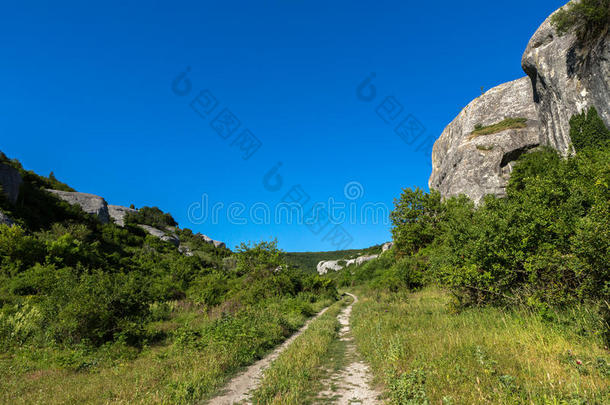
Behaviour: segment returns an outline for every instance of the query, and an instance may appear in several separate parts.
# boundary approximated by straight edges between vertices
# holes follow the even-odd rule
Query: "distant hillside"
[[[323,260],[337,260],[354,258],[363,255],[380,254],[382,249],[382,244],[377,245],[362,249],[355,249],[334,251],[312,252],[288,252],[284,253],[284,258],[288,263],[290,265],[301,269],[307,271],[315,272],[318,263]]]

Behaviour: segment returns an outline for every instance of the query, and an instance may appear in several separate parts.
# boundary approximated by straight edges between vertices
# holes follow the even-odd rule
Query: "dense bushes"
[[[601,147],[610,141],[610,130],[607,128],[594,107],[590,107],[588,111],[583,111],[579,114],[574,115],[570,121],[570,135],[574,148],[578,151],[588,147]]]
[[[134,212],[129,212],[125,217],[125,224],[141,224],[163,229],[167,227],[172,227],[177,226],[177,223],[169,213],[165,213],[157,207],[143,207]]]
[[[608,302],[610,298],[610,187],[610,148],[607,143],[608,131],[593,109],[572,119],[573,140],[578,152],[575,156],[562,158],[554,150],[546,148],[524,155],[514,167],[505,198],[487,196],[478,209],[465,197],[455,197],[442,202],[436,192],[426,194],[419,190],[405,189],[392,214],[396,256],[418,259],[417,264],[402,262],[419,281],[440,283],[450,288],[460,305],[495,303],[509,304],[517,302],[535,306],[554,305],[561,306],[577,302]],[[401,258],[387,273],[386,277],[395,279]]]
[[[225,248],[216,248],[188,230],[177,230],[181,238],[192,250],[193,256],[185,256],[174,246],[150,235],[129,224],[124,229],[111,224],[102,225],[78,209],[53,199],[55,216],[36,215],[36,223],[41,227],[30,233],[20,226],[0,225],[0,349],[9,350],[17,345],[29,344],[34,346],[83,344],[96,347],[108,342],[120,342],[139,347],[155,337],[147,326],[150,322],[161,321],[170,315],[169,302],[182,301],[186,307],[195,306],[204,312],[219,305],[237,316],[241,311],[268,300],[292,298],[298,301],[294,310],[301,316],[311,311],[303,306],[321,299],[337,299],[335,283],[322,277],[288,269],[275,241],[240,245],[233,261],[227,261],[231,252]],[[134,219],[158,226],[176,224],[170,216],[156,209],[142,209],[143,215]],[[46,193],[32,184],[27,184],[35,191],[46,198]],[[23,203],[26,209],[31,201],[26,199]],[[30,221],[17,215],[24,224]]]
[[[564,34],[573,28],[580,39],[595,39],[607,30],[610,19],[610,0],[581,0],[571,2],[562,8],[552,16],[551,21],[560,34]]]

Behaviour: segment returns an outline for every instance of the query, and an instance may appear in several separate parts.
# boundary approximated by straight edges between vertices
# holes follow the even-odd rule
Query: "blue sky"
[[[360,248],[391,239],[387,221],[348,219],[338,228],[331,224],[314,229],[273,216],[278,203],[298,192],[309,197],[304,207],[320,202],[346,203],[345,211],[361,212],[365,204],[384,204],[389,208],[403,187],[426,187],[430,171],[430,143],[467,103],[485,89],[524,76],[519,61],[529,38],[542,21],[565,1],[513,1],[509,4],[486,1],[440,2],[404,1],[292,1],[154,2],[14,2],[4,4],[0,19],[0,84],[0,150],[41,174],[53,173],[79,191],[102,195],[111,204],[155,205],[172,213],[179,223],[233,246],[242,241],[278,238],[281,248],[290,251],[335,250],[338,245]],[[217,134],[212,121],[226,108],[241,122],[234,133]],[[357,87],[373,72],[376,94],[371,102],[357,96]],[[264,176],[278,163],[283,186],[276,192],[264,184]],[[189,105],[205,89],[216,100],[207,104],[202,118]],[[172,90],[172,81],[188,67],[189,93],[181,96]],[[217,218],[193,215],[203,198],[217,209]],[[268,224],[248,217],[253,208],[266,205],[272,216]],[[393,131],[405,119],[408,125],[409,144]],[[245,129],[262,145],[257,149],[244,147]],[[227,215],[230,208],[243,207],[242,214]],[[333,236],[338,229],[347,236],[338,241]],[[344,196],[348,183],[354,194]]]

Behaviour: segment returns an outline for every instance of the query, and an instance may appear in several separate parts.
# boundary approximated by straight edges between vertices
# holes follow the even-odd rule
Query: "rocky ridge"
[[[550,16],[538,29],[529,42],[522,58],[522,68],[528,76],[493,88],[468,104],[452,122],[448,125],[434,144],[432,155],[432,173],[429,180],[429,188],[438,190],[444,198],[464,193],[478,204],[486,193],[504,197],[513,164],[520,155],[539,145],[549,145],[564,154],[570,153],[569,121],[572,116],[593,105],[605,123],[610,127],[610,43],[608,30],[592,43],[585,43],[579,40],[573,32],[559,36],[552,25]],[[507,118],[524,118],[527,124],[522,128],[510,128],[486,135],[473,135],[474,129],[500,123]]]
[[[110,222],[110,217],[106,201],[101,197],[92,194],[76,192],[71,192],[56,190],[52,190],[48,189],[47,191],[55,195],[59,198],[73,205],[79,205],[84,212],[96,216],[101,222],[105,224]]]
[[[122,227],[125,226],[125,218],[128,213],[138,211],[134,209],[117,205],[108,205],[102,197],[92,194],[54,190],[46,190],[61,199],[73,205],[79,205],[84,212],[95,216],[103,223],[108,223],[111,221]],[[139,227],[149,234],[179,247],[181,252],[188,256],[193,255],[188,247],[180,244],[180,240],[176,233],[174,228],[168,227],[165,229],[160,229],[147,225],[140,224]],[[209,244],[213,245],[217,248],[226,248],[225,243],[211,239],[207,235],[195,234]]]

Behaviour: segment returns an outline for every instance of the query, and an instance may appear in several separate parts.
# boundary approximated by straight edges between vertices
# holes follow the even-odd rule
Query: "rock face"
[[[136,210],[127,207],[115,205],[108,205],[108,212],[110,217],[114,222],[116,224],[122,227],[126,226],[125,225],[125,217],[128,213],[132,212],[136,212]]]
[[[212,244],[217,248],[226,248],[226,244],[224,242],[218,241],[212,239],[206,235],[199,233],[197,233],[196,236],[202,239],[205,243]]]
[[[2,191],[6,196],[11,203],[15,204],[19,195],[20,185],[21,187],[22,180],[21,176],[18,170],[8,165],[0,163],[0,187]]]
[[[317,265],[317,272],[321,275],[328,273],[328,271],[337,271],[343,269],[343,268],[353,264],[360,265],[371,260],[375,259],[380,256],[376,254],[372,255],[366,255],[360,256],[356,258],[347,260],[340,260],[320,261]]]
[[[46,190],[51,193],[54,194],[61,199],[71,204],[80,206],[84,212],[97,216],[100,221],[105,224],[109,222],[110,218],[106,201],[101,197],[91,194],[76,192],[70,192],[55,190]]]
[[[9,225],[13,225],[13,221],[5,214],[1,211],[0,212],[0,224]]]
[[[608,30],[593,42],[579,41],[574,33],[568,33],[560,37],[551,24],[551,16],[537,29],[529,42],[522,58],[522,67],[531,79],[534,99],[541,124],[542,140],[564,154],[569,152],[570,143],[569,130],[569,121],[572,116],[591,106],[595,107],[607,126],[610,126],[610,34]]]
[[[180,239],[175,234],[170,232],[166,232],[157,228],[147,225],[140,224],[138,226],[149,234],[158,238],[164,241],[171,243],[177,247],[180,246]]]
[[[347,263],[345,265],[341,265],[339,264],[340,260],[334,260],[330,261],[320,261],[317,265],[317,272],[321,275],[328,273],[328,271],[337,271],[348,265]],[[347,261],[343,260],[346,262],[349,262]]]
[[[520,155],[541,144],[549,145],[564,153],[570,153],[569,121],[572,116],[591,106],[595,106],[606,125],[610,126],[610,45],[608,30],[595,41],[579,41],[572,32],[560,37],[553,28],[549,17],[538,29],[529,42],[522,59],[522,66],[528,77],[504,84],[490,90],[470,103],[445,129],[434,145],[432,155],[432,172],[429,182],[430,188],[437,189],[444,198],[464,193],[477,203],[487,194],[505,195],[505,190],[514,162]],[[527,118],[527,127],[522,129],[510,129],[490,135],[471,136],[476,124],[487,126],[500,122],[506,118]]]
[[[382,245],[382,252],[384,252],[392,248],[393,246],[393,242],[387,242]]]
[[[471,102],[445,129],[434,145],[432,155],[432,172],[429,182],[430,187],[439,190],[444,198],[464,193],[478,203],[485,194],[503,195],[512,167],[512,163],[524,152],[540,144],[540,132],[537,112],[533,99],[533,93],[529,78],[525,77],[496,87]],[[477,124],[488,126],[501,122],[506,118],[527,118],[526,128],[510,129],[488,135],[471,136]]]

